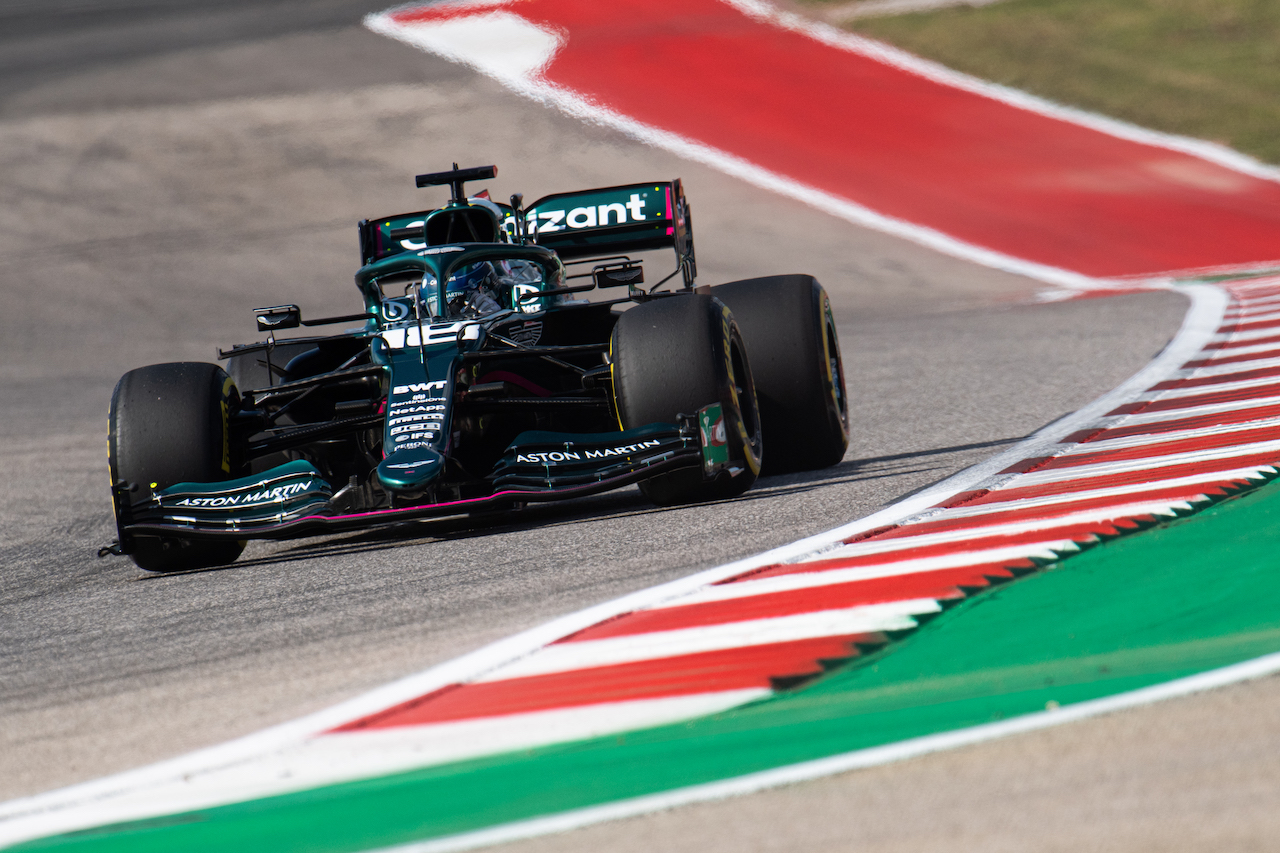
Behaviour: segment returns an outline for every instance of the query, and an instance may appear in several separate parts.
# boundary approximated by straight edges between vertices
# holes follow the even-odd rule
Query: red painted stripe
[[[1174,502],[1190,500],[1199,497],[1204,491],[1203,485],[1167,488],[1154,487],[1150,492],[1093,498],[1045,507],[1021,507],[1011,505],[1009,509],[976,516],[966,516],[923,521],[904,526],[878,537],[877,541],[887,539],[971,529],[980,534],[984,527],[1038,519],[1049,521],[1055,518],[1089,510],[1123,506],[1143,502]],[[1003,490],[992,493],[998,496]]]
[[[1231,356],[1220,356],[1190,361],[1183,366],[1189,369],[1204,367],[1215,367],[1229,364],[1246,362],[1265,359],[1280,358],[1280,348],[1261,352]]]
[[[1231,306],[1225,311],[1223,316],[1224,320],[1239,320],[1274,312],[1280,311],[1280,294],[1251,299],[1235,299]]]
[[[1273,319],[1264,321],[1251,322],[1228,324],[1223,325],[1217,332],[1221,334],[1234,333],[1246,331],[1269,329],[1280,327],[1280,320]]]
[[[596,640],[605,638],[786,616],[828,610],[914,599],[931,598],[945,600],[965,597],[960,587],[977,588],[990,585],[987,575],[980,571],[966,568],[931,572],[756,595],[748,597],[629,612],[556,641],[561,643]],[[1006,579],[1012,576],[1006,570],[992,576]]]
[[[1251,380],[1280,375],[1280,366],[1268,367],[1226,374],[1170,380],[1153,385],[1151,390],[1167,390]]]
[[[1118,524],[1124,530],[1137,529],[1138,525],[1128,525],[1128,519],[1060,525],[1049,524],[1044,527],[1009,534],[977,535],[959,542],[955,541],[921,546],[868,555],[864,558],[850,558],[850,565],[879,565],[906,560],[948,555],[961,550],[983,550],[1069,539],[1083,544],[1099,536],[1113,536],[1123,531],[1117,529]],[[895,537],[893,541],[901,541],[910,537]],[[914,531],[914,525],[901,529]],[[881,541],[880,537],[876,537],[872,542]]]
[[[1258,428],[1149,444],[1139,446],[1056,457],[1037,470],[1044,471],[1086,465],[1157,457],[1181,453],[1219,449],[1256,442],[1280,439],[1280,424],[1273,423]],[[1280,451],[1276,451],[1275,458],[1280,459]]]
[[[1107,413],[1108,416],[1126,414],[1167,411],[1277,396],[1280,396],[1280,383],[1272,383],[1256,387],[1206,393],[1202,394],[1125,404]]]
[[[1088,439],[1079,439],[1080,443],[1139,435],[1155,434],[1190,429],[1196,429],[1280,418],[1280,403],[1250,408],[1245,408],[1156,422],[1121,426],[1093,432]]]
[[[1228,325],[1234,323],[1249,322],[1273,315],[1280,314],[1280,301],[1274,301],[1256,307],[1229,309],[1223,314],[1222,325]]]
[[[974,504],[1048,497],[1096,489],[1148,483],[1157,487],[1160,480],[1247,467],[1270,464],[1271,455],[1256,455],[1232,460],[1190,463],[1147,471],[1139,471],[1077,479],[1053,483],[1019,487],[1015,486],[992,492],[987,496],[974,500]],[[1200,492],[1212,496],[1219,490],[1234,487],[1244,487],[1257,484],[1246,480],[1235,479],[1206,483],[1198,487]]]
[[[1276,335],[1250,339],[1236,339],[1219,342],[1211,342],[1204,347],[1204,351],[1219,351],[1225,349],[1230,349],[1270,344],[1280,343],[1280,335]]]
[[[367,731],[388,728],[441,723],[614,702],[649,699],[741,689],[774,687],[774,679],[788,679],[820,674],[824,669],[819,661],[847,659],[858,655],[857,644],[874,645],[884,643],[883,635],[871,634],[832,638],[821,638],[724,650],[498,681],[452,685],[333,729],[332,733]]]
[[[833,557],[828,560],[811,560],[807,562],[783,562],[770,566],[764,566],[718,581],[717,584],[734,584],[749,580],[758,580],[766,578],[779,578],[783,575],[800,575],[840,569],[862,569],[869,566],[885,566],[893,564],[893,560],[879,560],[872,556],[859,557]],[[989,578],[1005,578],[1000,572],[1011,576],[1036,569],[1036,562],[1017,558],[1000,562],[980,562],[964,567],[966,571]],[[956,571],[953,569],[941,569],[937,571]]]
[[[1098,276],[1136,275],[1178,269],[1268,262],[1280,254],[1280,183],[1252,177],[1186,154],[1124,140],[920,77],[902,69],[751,19],[715,0],[524,0],[508,9],[567,38],[545,70],[546,80],[651,126],[700,141],[781,174],[882,212],[1018,257]],[[394,19],[408,24],[458,13],[432,8],[397,12]]]
[[[1033,545],[1047,541],[1073,540],[1080,544],[1089,544],[1098,536],[1111,536],[1141,527],[1136,522],[1129,526],[1127,522],[1122,531],[1111,524],[1082,525],[1031,532],[1010,536],[984,537],[966,541],[892,552],[832,558],[798,563],[778,564],[749,571],[718,582],[720,584],[734,583],[770,577],[842,569],[889,567],[898,562],[1008,546]],[[992,570],[1026,571],[1037,567],[1033,561],[1019,558],[993,563],[975,563],[968,568],[989,576]]]

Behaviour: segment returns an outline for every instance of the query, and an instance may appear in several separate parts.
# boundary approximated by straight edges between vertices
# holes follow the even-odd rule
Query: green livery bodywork
[[[361,315],[306,321],[295,305],[259,310],[259,325],[268,339],[221,353],[239,389],[225,419],[228,480],[210,483],[114,484],[121,551],[138,537],[210,538],[296,535],[590,494],[682,468],[703,468],[707,479],[730,476],[726,447],[707,447],[693,410],[680,419],[622,431],[613,395],[609,356],[616,305],[673,295],[643,290],[641,264],[624,253],[674,248],[675,272],[688,292],[696,272],[689,210],[679,179],[549,195],[526,207],[456,197],[441,208],[381,217],[358,224],[362,265],[354,277],[365,309]],[[323,337],[277,338],[276,333],[292,327],[356,321],[359,327]],[[428,185],[448,182],[460,193],[462,177],[497,173],[484,167],[423,177]],[[620,298],[590,301],[572,295],[598,287],[627,287]]]

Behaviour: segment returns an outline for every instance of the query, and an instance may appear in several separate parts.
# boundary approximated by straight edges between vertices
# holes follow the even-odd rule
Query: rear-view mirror
[[[264,332],[272,332],[283,329],[298,328],[301,324],[300,308],[296,305],[284,305],[265,308],[255,309],[256,320],[258,330]]]
[[[637,263],[628,262],[620,265],[606,265],[596,266],[593,270],[593,275],[596,287],[601,288],[638,285],[644,283],[643,267]]]

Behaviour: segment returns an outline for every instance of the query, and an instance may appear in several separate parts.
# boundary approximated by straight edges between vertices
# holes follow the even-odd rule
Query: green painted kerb
[[[394,776],[45,839],[18,848],[99,851],[355,851],[458,833],[507,822],[702,783],[1041,710],[1051,701],[1065,705],[1160,683],[1280,650],[1280,486],[1271,485],[1182,521],[1096,547],[1051,569],[958,604],[882,655],[863,659],[808,686],[734,711],[676,725],[454,764]]]

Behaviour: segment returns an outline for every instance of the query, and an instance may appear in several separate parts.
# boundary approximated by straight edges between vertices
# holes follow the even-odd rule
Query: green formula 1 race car
[[[679,180],[555,194],[524,208],[518,194],[506,205],[466,193],[464,183],[496,177],[497,167],[457,169],[417,177],[417,186],[450,186],[451,200],[440,208],[359,222],[362,265],[354,278],[364,303],[361,313],[306,321],[293,304],[256,310],[257,326],[267,339],[218,353],[228,364],[160,363],[130,371],[116,385],[110,411],[109,454],[118,541],[102,552],[129,555],[143,569],[165,573],[233,562],[250,538],[287,538],[578,497],[635,483],[655,504],[670,505],[735,497],[750,487],[762,469],[779,474],[839,463],[848,444],[848,411],[836,328],[825,290],[809,275],[782,275],[697,287],[690,211]],[[676,269],[649,287],[638,252],[674,248]],[[283,338],[285,329],[323,325],[357,326],[330,336]]]

